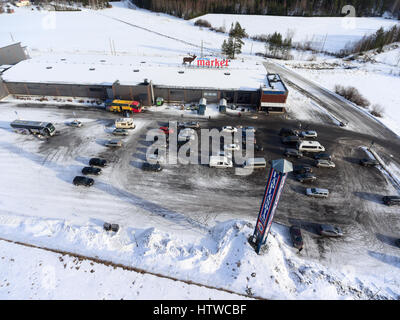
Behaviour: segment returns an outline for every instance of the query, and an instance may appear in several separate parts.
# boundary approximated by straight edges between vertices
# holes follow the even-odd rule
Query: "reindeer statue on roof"
[[[183,63],[181,64],[186,64],[186,62],[189,62],[189,65],[191,65],[191,63],[195,60],[197,56],[195,55],[190,56],[192,57],[184,57],[183,59]]]

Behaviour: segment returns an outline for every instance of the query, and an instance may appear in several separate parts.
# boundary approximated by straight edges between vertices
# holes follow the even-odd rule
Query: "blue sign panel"
[[[257,253],[259,252],[261,245],[265,243],[269,230],[271,226],[273,217],[278,204],[281,193],[286,179],[286,175],[278,172],[271,168],[268,179],[258,217],[257,222],[254,233],[254,238],[256,239],[257,249]]]
[[[263,236],[263,240],[262,238],[261,244],[264,244],[269,233],[269,231],[271,227],[274,215],[280,199],[285,182],[287,174],[283,174],[279,183],[279,186],[277,186],[277,190],[274,202],[270,213],[268,219],[266,227]]]

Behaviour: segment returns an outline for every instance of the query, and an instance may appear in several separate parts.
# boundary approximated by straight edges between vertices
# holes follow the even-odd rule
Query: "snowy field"
[[[112,116],[85,110],[79,118],[85,126],[76,130],[67,127],[66,123],[74,119],[72,112],[54,108],[15,108],[12,103],[0,104],[0,181],[8,181],[0,185],[0,237],[99,258],[184,280],[191,280],[218,288],[225,288],[244,295],[274,299],[398,299],[400,284],[398,269],[400,264],[398,255],[379,250],[357,247],[361,260],[344,263],[343,259],[354,256],[354,246],[344,246],[344,255],[321,263],[298,254],[292,247],[286,227],[274,222],[268,242],[269,252],[258,257],[246,241],[254,229],[254,214],[243,210],[240,216],[231,217],[227,205],[214,209],[223,213],[207,212],[206,223],[201,223],[203,216],[194,214],[191,219],[183,206],[177,211],[170,209],[171,205],[196,203],[202,189],[213,187],[218,192],[236,187],[231,185],[232,180],[223,175],[218,181],[207,176],[193,175],[190,181],[196,188],[179,193],[163,193],[163,180],[145,177],[134,168],[136,149],[143,148],[138,142],[148,126],[155,126],[154,118],[135,119],[137,128],[124,140],[132,147],[119,162],[105,169],[91,189],[77,188],[70,183],[90,158],[107,152],[103,142],[110,137]],[[122,3],[112,3],[113,9],[62,13],[39,12],[24,8],[16,9],[16,14],[0,15],[0,43],[9,42],[11,37],[28,47],[32,56],[48,63],[65,55],[84,64],[92,64],[92,58],[107,55],[112,63],[129,64],[129,60],[137,61],[139,57],[157,64],[176,64],[189,53],[200,54],[201,39],[207,54],[218,51],[226,36],[193,26],[193,22],[142,10],[127,9]],[[0,241],[0,299],[27,299],[34,298],[147,299],[164,298],[191,299],[237,299],[236,295],[165,280],[124,270],[114,270],[101,264],[79,263],[72,258]],[[395,21],[380,19],[357,19],[356,29],[348,31],[339,18],[293,18],[263,17],[240,16],[240,21],[251,35],[279,31],[286,34],[288,26],[296,26],[295,41],[322,39],[327,35],[325,50],[338,50],[348,43],[374,31],[381,26],[390,27]],[[359,86],[360,91],[374,103],[380,103],[391,113],[399,102],[395,93],[399,79],[381,71],[362,70],[313,71],[294,69],[330,89],[339,81]],[[64,134],[55,149],[33,137],[16,135],[8,125],[16,117],[14,109],[21,118],[53,122]],[[321,124],[328,117],[319,107],[292,88],[289,98],[289,118]],[[204,17],[217,27],[236,21],[236,15],[208,15]],[[310,245],[332,251],[323,255],[334,255],[340,246],[333,240],[324,247],[318,239],[315,243],[310,240]],[[257,194],[243,201],[234,197],[227,198],[231,206],[241,207],[260,199]],[[263,44],[246,40],[244,53],[264,51]],[[117,234],[105,232],[102,227],[104,221],[120,224],[121,228]],[[382,122],[398,131],[400,117],[390,117],[387,112]],[[261,58],[243,55],[243,65],[250,68]],[[166,168],[160,175],[175,176],[177,168]],[[177,108],[161,109],[167,115],[181,113]],[[114,43],[118,56],[110,56],[110,40]],[[379,58],[386,63],[393,62],[394,58],[386,55]],[[372,202],[370,210],[380,209],[381,205]],[[386,181],[384,185],[390,192],[396,192]],[[216,116],[215,105],[207,115]],[[78,289],[72,285],[73,281],[83,284]],[[115,281],[121,290],[117,292],[112,286]],[[378,94],[370,93],[378,85]],[[356,235],[347,241],[358,241]],[[125,190],[126,185],[137,193]],[[315,20],[322,27],[316,29]]]
[[[293,42],[303,43],[310,41],[315,49],[324,50],[330,52],[337,52],[344,48],[348,43],[358,41],[365,35],[371,34],[381,27],[389,28],[397,23],[398,21],[380,18],[358,18],[346,19],[338,17],[297,17],[275,16],[243,15],[225,14],[208,14],[191,20],[195,21],[200,18],[209,21],[214,28],[224,27],[229,31],[231,24],[238,21],[250,36],[253,36],[278,32],[286,36],[289,30],[294,33]]]

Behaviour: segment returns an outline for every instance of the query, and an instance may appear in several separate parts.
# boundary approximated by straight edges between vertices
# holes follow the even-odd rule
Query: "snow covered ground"
[[[122,269],[118,267],[104,265],[100,263],[29,247],[0,240],[0,299],[4,300],[13,299],[110,299],[155,299],[159,300],[168,299],[186,300],[191,299],[244,299],[246,298],[222,291],[209,289],[204,287],[189,284],[155,276]]]
[[[16,118],[13,104],[0,104],[0,181],[8,181],[0,184],[0,237],[99,258],[185,280],[191,280],[215,287],[224,288],[246,295],[274,299],[398,299],[400,284],[398,273],[399,257],[359,247],[363,260],[357,263],[343,264],[341,259],[331,264],[323,264],[311,259],[305,259],[292,248],[286,226],[273,224],[266,255],[257,256],[246,241],[254,229],[254,217],[244,212],[242,219],[231,219],[228,214],[220,215],[204,226],[177,212],[172,212],[148,199],[118,188],[120,182],[135,184],[122,174],[112,176],[112,168],[106,168],[92,189],[84,189],[73,186],[70,180],[78,174],[89,158],[105,152],[104,142],[110,131],[107,121],[96,116],[78,117],[85,124],[82,128],[70,130],[65,123],[73,119],[72,110],[65,116],[56,108],[18,108],[18,115],[26,119],[51,121],[65,133],[66,140],[56,149],[47,148],[46,143],[29,136],[19,136],[12,132],[8,123]],[[114,43],[118,56],[109,56],[111,60],[127,60],[139,57],[162,63],[175,63],[189,52],[199,54],[202,39],[206,54],[218,50],[226,36],[193,26],[193,22],[147,11],[126,9],[122,3],[112,3],[114,9],[61,13],[39,12],[24,8],[16,9],[16,14],[0,15],[0,42],[9,42],[10,36],[28,46],[32,55],[42,59],[54,59],[66,54],[84,57],[101,56],[110,52],[110,38]],[[70,258],[0,241],[0,298],[144,298],[210,298],[214,299],[237,298],[233,295],[182,284],[143,275],[85,262],[79,263]],[[285,33],[288,25],[296,26],[295,40],[300,41],[315,34],[319,41],[328,34],[326,49],[336,50],[383,25],[387,27],[393,24],[393,20],[373,19],[357,19],[357,29],[350,31],[342,27],[340,18],[289,18],[288,22],[273,23],[277,17],[264,17],[253,30],[250,17],[240,16],[242,24],[250,34],[270,33],[276,30]],[[362,70],[329,71],[319,71],[316,80],[331,88],[340,79],[360,86],[360,90],[367,96],[372,85],[379,83],[379,95],[368,96],[372,102],[385,100],[385,108],[392,110],[398,101],[391,91],[398,84],[396,78],[378,73],[372,81],[364,80]],[[292,89],[289,98],[289,117],[302,120],[319,121],[323,110]],[[137,127],[126,141],[133,144],[152,119],[140,119],[135,122]],[[233,16],[206,15],[215,28],[226,23],[228,29]],[[102,227],[104,221],[119,223],[122,229],[116,234],[105,232]],[[264,51],[263,44],[246,41],[244,53]],[[159,192],[154,196],[165,197],[165,205],[173,198],[179,201],[179,195]],[[400,118],[387,117],[386,124],[395,128]],[[260,58],[244,55],[244,64],[253,64]],[[220,179],[218,187],[229,188],[230,179]],[[202,177],[197,183],[207,186],[215,181]],[[316,77],[312,71],[295,69],[311,78]],[[163,106],[165,113],[181,111]],[[391,57],[381,56],[382,62],[394,61]],[[215,106],[207,111],[212,117],[216,114]],[[79,293],[72,284],[82,283]],[[43,277],[56,286],[49,288]],[[114,282],[120,284],[118,293],[113,287]],[[322,28],[314,28],[316,19]],[[163,187],[160,182],[154,189]]]

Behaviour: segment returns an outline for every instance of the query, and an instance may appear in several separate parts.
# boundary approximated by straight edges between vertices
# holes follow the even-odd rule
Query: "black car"
[[[305,174],[300,174],[296,175],[296,179],[301,182],[303,183],[304,182],[311,182],[317,179],[315,176],[309,173],[303,173]]]
[[[290,233],[293,244],[293,246],[299,250],[299,253],[303,248],[303,240],[301,232],[301,229],[297,226],[291,226],[290,229]]]
[[[326,153],[319,153],[314,155],[314,159],[319,160],[327,160],[332,161],[332,156],[330,154]]]
[[[400,205],[400,196],[384,196],[382,199],[383,203],[389,206],[396,205]]]
[[[154,164],[147,162],[145,162],[142,167],[143,170],[146,171],[151,171],[158,172],[162,170],[162,168],[159,163]]]
[[[283,144],[296,144],[302,140],[297,136],[287,136],[283,138],[281,139],[283,140],[281,140]]]
[[[93,185],[94,184],[94,180],[92,178],[88,178],[84,176],[76,176],[73,180],[73,184],[77,186],[81,185],[89,187]]]
[[[378,165],[380,163],[376,160],[367,158],[362,158],[364,159],[360,159],[359,164],[366,167],[369,167]]]
[[[281,128],[280,132],[279,133],[280,136],[298,136],[299,134],[299,130],[292,129],[286,128]]]
[[[254,147],[255,151],[264,151],[264,149],[261,145],[257,144],[255,144]]]
[[[82,170],[82,174],[87,175],[98,175],[103,171],[99,168],[93,167],[84,167]]]
[[[304,155],[301,152],[296,149],[288,148],[286,149],[285,150],[284,155],[287,157],[293,157],[300,158]]]
[[[311,166],[303,165],[297,165],[293,166],[293,173],[296,174],[312,173],[313,170]]]
[[[89,162],[90,167],[91,166],[106,167],[107,165],[107,160],[99,158],[91,158]]]

